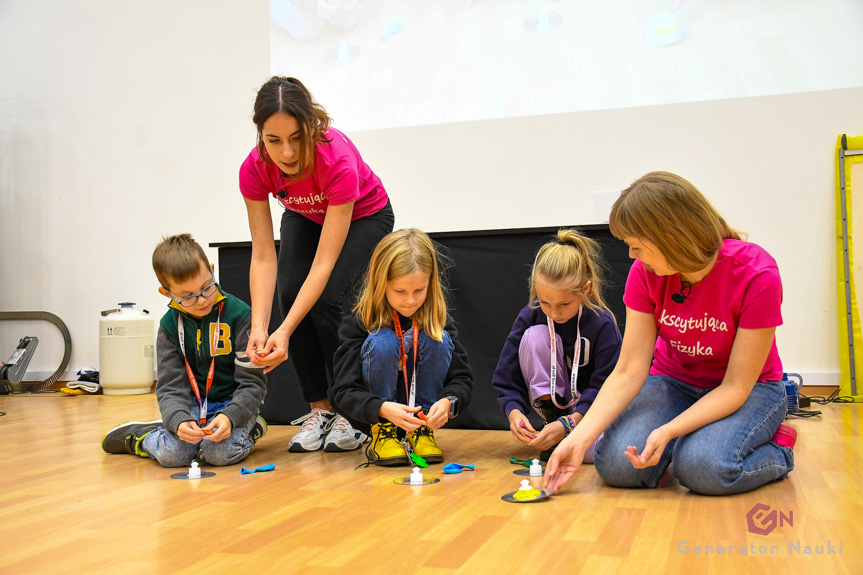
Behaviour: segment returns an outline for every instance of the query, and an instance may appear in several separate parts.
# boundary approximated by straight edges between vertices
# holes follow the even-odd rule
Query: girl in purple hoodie
[[[561,229],[554,240],[541,247],[536,256],[531,275],[529,304],[519,313],[504,346],[493,380],[500,404],[509,421],[512,434],[516,442],[528,445],[541,451],[541,459],[546,460],[552,448],[573,430],[590,407],[603,383],[616,364],[621,344],[621,336],[613,316],[604,303],[601,292],[601,281],[597,263],[599,249],[595,242],[571,229]],[[526,415],[533,407],[546,423],[540,430],[534,429]],[[585,453],[585,462],[592,462],[592,452]]]

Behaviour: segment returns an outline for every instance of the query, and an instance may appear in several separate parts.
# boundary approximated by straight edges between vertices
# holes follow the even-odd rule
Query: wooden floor
[[[535,504],[508,504],[499,498],[519,486],[508,457],[528,458],[532,453],[516,446],[505,431],[442,430],[437,437],[449,461],[476,464],[476,471],[447,476],[435,465],[425,472],[442,482],[424,487],[398,486],[392,479],[407,475],[407,468],[353,468],[365,460],[361,452],[292,454],[286,444],[297,428],[273,425],[243,466],[276,465],[274,472],[240,475],[240,467],[210,468],[216,476],[196,481],[175,480],[154,461],[127,455],[105,456],[99,445],[106,430],[127,419],[150,420],[160,417],[154,395],[128,397],[40,395],[0,396],[0,542],[0,573],[374,573],[435,574],[478,573],[701,574],[774,573],[863,574],[863,418],[860,405],[829,405],[821,418],[792,421],[800,433],[796,452],[797,468],[786,480],[741,496],[707,497],[694,495],[678,485],[656,490],[620,490],[603,485],[592,466],[585,466],[561,495]],[[749,533],[746,514],[758,503],[775,510],[778,524],[768,536]]]

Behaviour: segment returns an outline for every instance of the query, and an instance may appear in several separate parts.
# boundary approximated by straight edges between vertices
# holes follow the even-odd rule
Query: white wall
[[[42,0],[3,0],[0,4],[0,310],[45,310],[57,314],[70,328],[74,350],[68,376],[84,365],[98,365],[98,323],[101,310],[112,308],[120,301],[132,301],[159,317],[167,300],[159,294],[149,257],[163,234],[190,232],[203,244],[226,239],[247,239],[248,229],[243,203],[237,189],[237,167],[255,141],[250,109],[258,86],[268,77],[269,30],[267,1],[79,0],[64,2]],[[39,322],[1,322],[0,353],[6,361],[23,335],[37,335],[41,340],[30,369],[50,375],[62,359],[62,341],[55,327]]]
[[[243,204],[237,189],[237,168],[255,140],[250,111],[254,95],[269,71],[268,1],[84,1],[8,0],[0,3],[0,310],[48,310],[62,317],[72,332],[74,350],[69,375],[82,366],[98,364],[98,312],[128,298],[160,316],[165,300],[158,294],[150,263],[151,250],[163,234],[190,231],[202,243],[249,240]],[[647,171],[662,169],[678,172],[698,185],[730,222],[777,257],[785,284],[784,325],[777,333],[786,369],[812,375],[805,383],[838,382],[833,150],[838,133],[863,134],[863,119],[852,107],[863,100],[863,87],[823,92],[351,133],[361,152],[391,192],[399,227],[414,226],[433,231],[562,225],[595,221],[591,191],[623,187]],[[1,322],[0,354],[8,358],[21,335],[45,335],[31,369],[51,373],[63,353],[56,330]]]
[[[419,226],[429,231],[549,226],[595,222],[595,206],[590,191],[621,189],[646,172],[665,169],[686,177],[702,190],[734,228],[747,232],[750,240],[762,245],[777,259],[784,282],[783,325],[776,334],[785,370],[803,373],[807,384],[838,384],[839,363],[837,325],[834,147],[839,133],[863,134],[863,118],[858,114],[863,88],[581,113],[352,133],[352,137],[369,164],[380,174],[393,199],[399,226]]]

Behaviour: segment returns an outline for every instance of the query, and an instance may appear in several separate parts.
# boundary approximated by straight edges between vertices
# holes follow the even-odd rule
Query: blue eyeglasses
[[[188,296],[181,299],[178,299],[168,291],[169,295],[181,306],[185,308],[192,307],[197,304],[199,298],[207,298],[212,296],[217,290],[216,279],[211,275],[213,278],[213,282],[204,287],[202,291],[197,294]]]

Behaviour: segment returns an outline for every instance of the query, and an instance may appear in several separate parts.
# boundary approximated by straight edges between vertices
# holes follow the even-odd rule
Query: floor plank
[[[519,505],[502,502],[501,495],[516,490],[520,480],[508,457],[528,458],[534,454],[514,444],[506,431],[442,430],[436,434],[449,462],[475,463],[477,471],[445,476],[436,465],[425,472],[442,480],[425,487],[398,486],[392,480],[409,474],[407,468],[354,468],[365,460],[361,452],[296,454],[286,451],[295,427],[273,425],[243,466],[276,465],[275,472],[241,475],[239,467],[209,468],[217,476],[199,481],[171,480],[172,471],[140,457],[104,455],[99,444],[105,432],[121,421],[158,419],[155,396],[63,396],[55,394],[0,395],[0,478],[0,523],[3,535],[0,573],[197,573],[215,568],[255,573],[401,573],[433,575],[471,573],[552,572],[603,574],[634,573],[832,573],[863,574],[863,417],[860,405],[828,405],[820,418],[790,421],[799,431],[795,470],[788,479],[740,496],[698,497],[677,484],[659,490],[620,490],[603,485],[592,466],[585,466],[561,495],[537,504]],[[757,503],[768,505],[783,520],[768,536],[749,533],[746,515]]]

